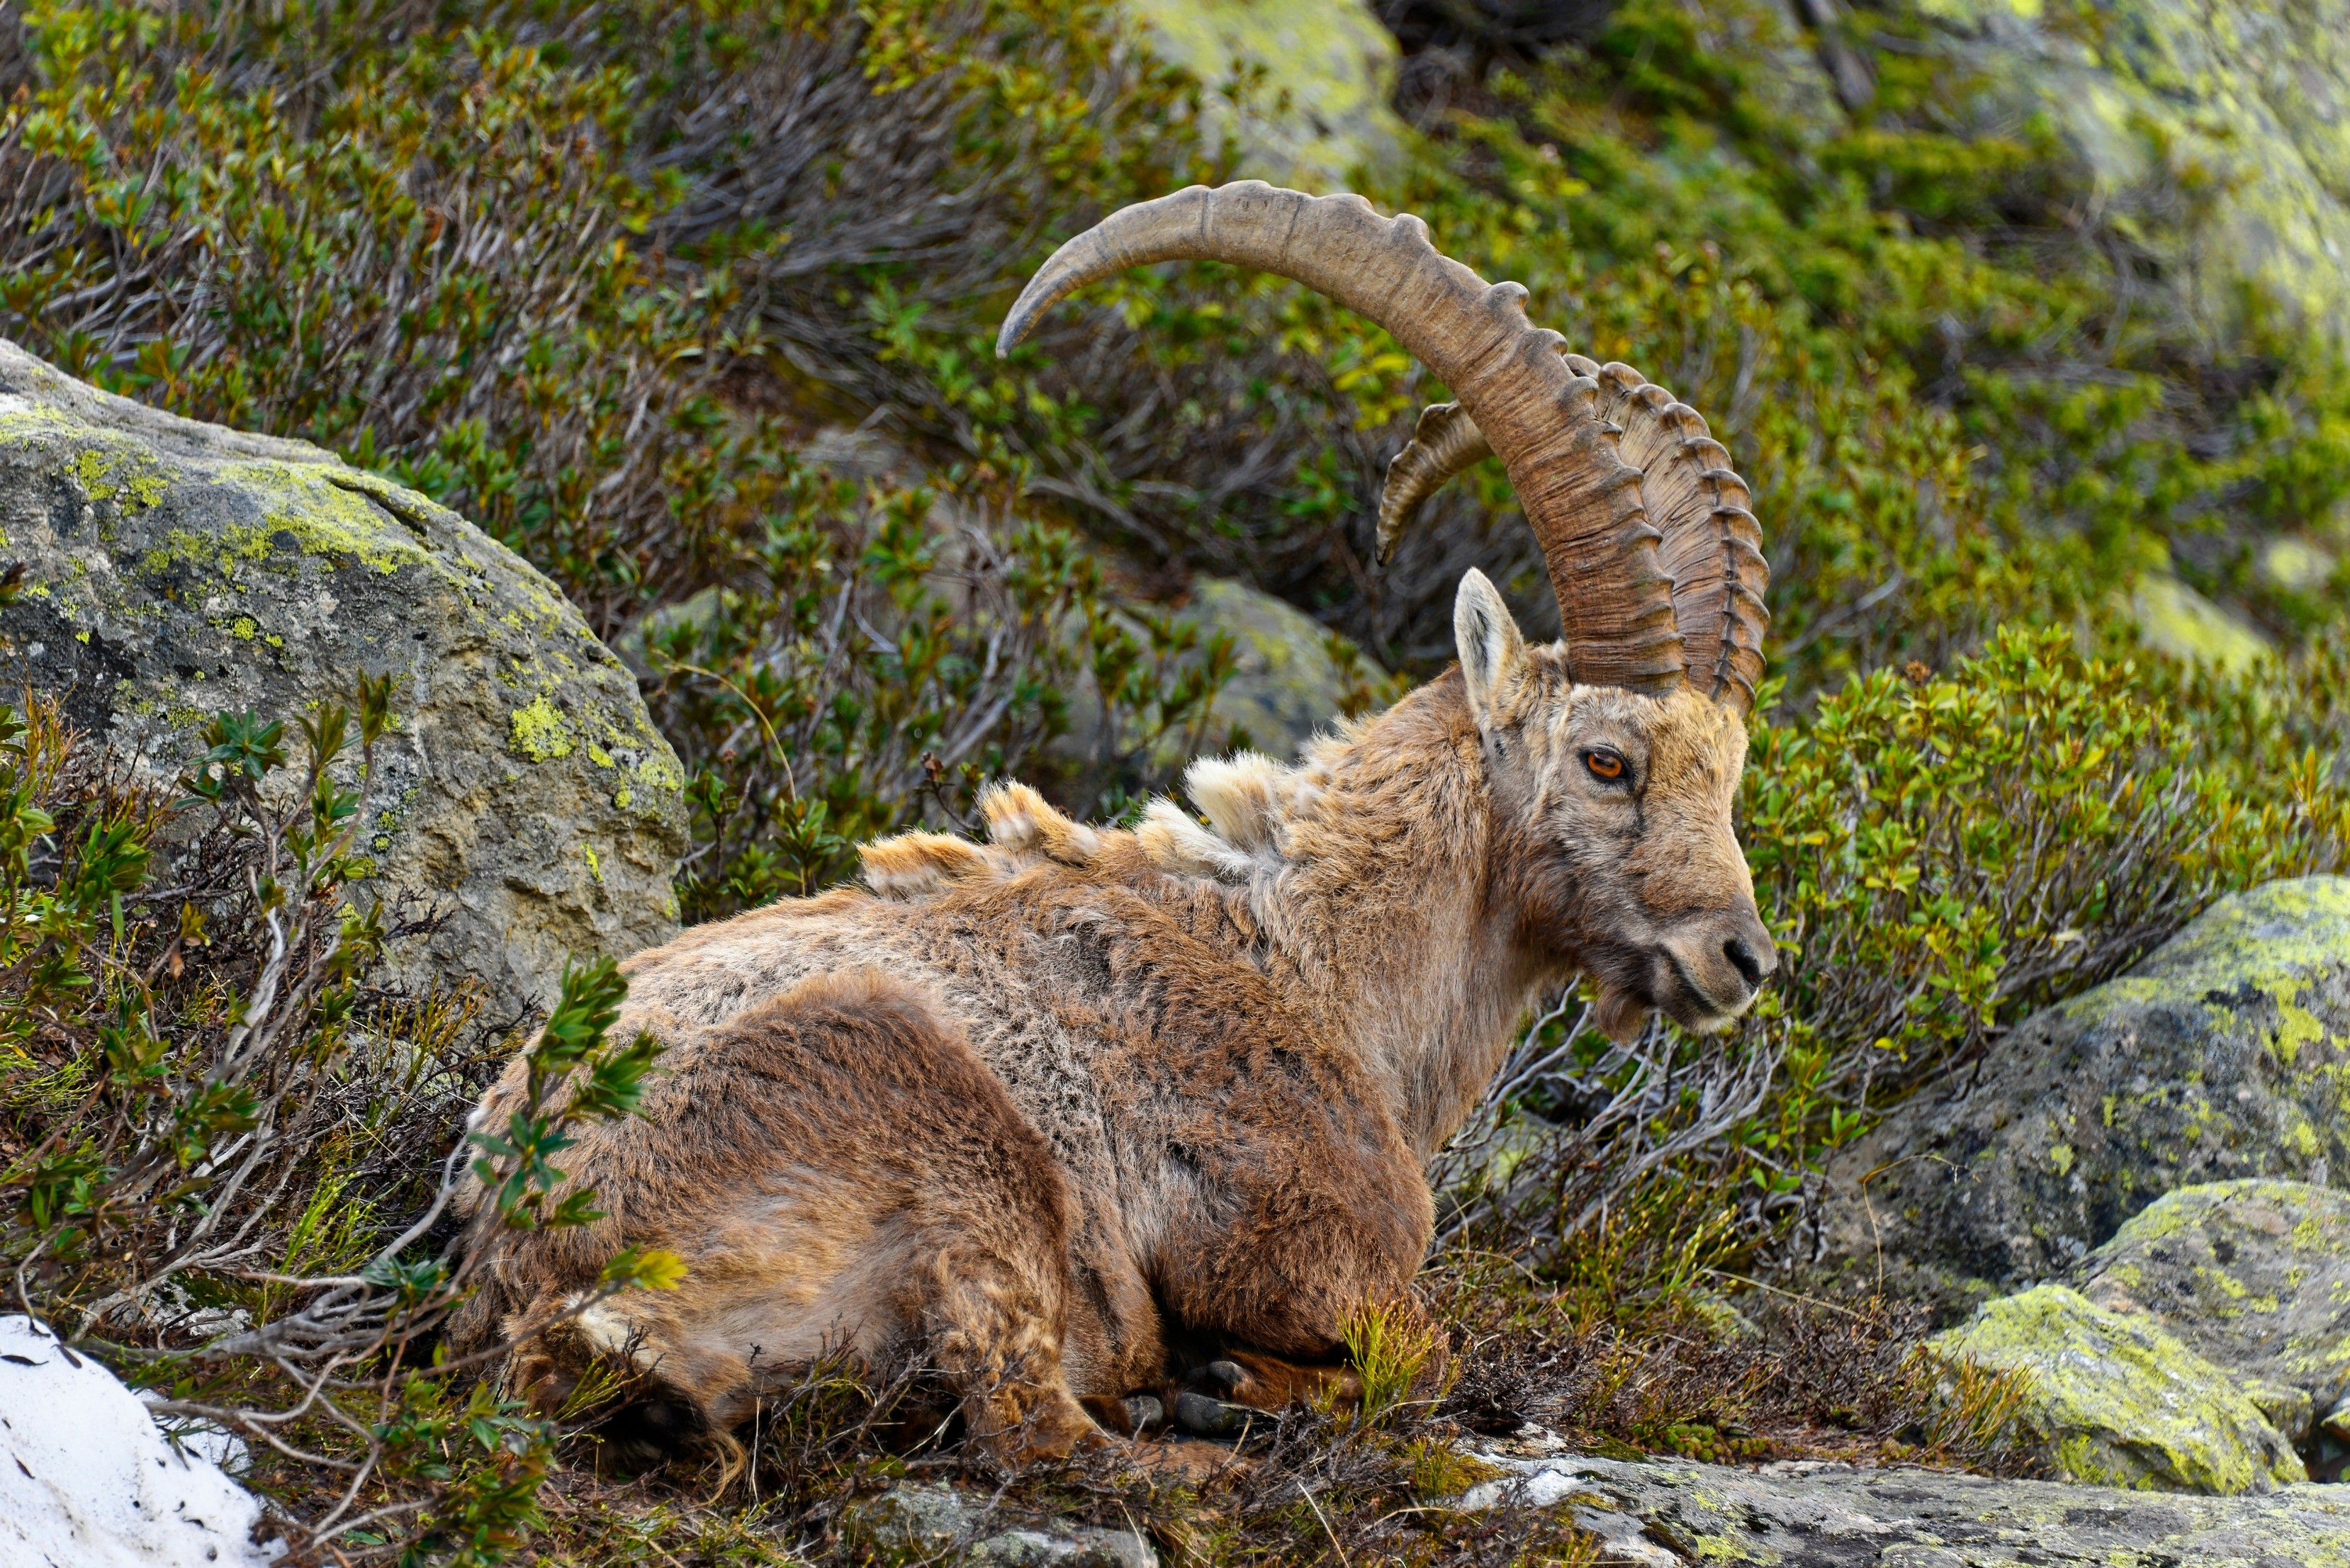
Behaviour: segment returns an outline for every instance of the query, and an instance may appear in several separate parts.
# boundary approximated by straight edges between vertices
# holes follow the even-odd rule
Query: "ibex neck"
[[[1283,867],[1272,895],[1280,913],[1274,929],[1295,963],[1295,981],[1326,1027],[1393,1087],[1401,1124],[1424,1159],[1432,1157],[1469,1117],[1505,1054],[1513,1026],[1544,980],[1517,950],[1517,919],[1497,904],[1491,859],[1492,812],[1482,746],[1457,674],[1430,684],[1344,743],[1327,744],[1306,764],[1283,814]]]

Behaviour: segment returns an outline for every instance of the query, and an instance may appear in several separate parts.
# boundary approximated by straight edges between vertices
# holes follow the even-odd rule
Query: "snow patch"
[[[255,1546],[252,1533],[262,1517],[259,1502],[211,1462],[164,1438],[140,1400],[104,1367],[62,1345],[47,1328],[25,1315],[0,1316],[0,1563],[29,1568],[266,1568],[285,1553],[283,1542]]]

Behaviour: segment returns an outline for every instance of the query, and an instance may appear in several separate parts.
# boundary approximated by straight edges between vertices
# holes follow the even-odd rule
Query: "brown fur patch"
[[[923,1348],[963,1395],[969,1429],[984,1443],[1060,1454],[1091,1428],[1071,1401],[1060,1373],[1069,1199],[1059,1166],[930,997],[875,970],[851,970],[811,979],[712,1028],[677,1033],[639,1116],[587,1128],[564,1160],[574,1185],[593,1187],[608,1214],[588,1227],[494,1234],[491,1290],[505,1295],[504,1330],[527,1334],[592,1292],[604,1260],[627,1246],[660,1246],[681,1252],[691,1272],[675,1293],[629,1293],[532,1342],[516,1359],[514,1380],[546,1407],[561,1402],[587,1355],[623,1350],[645,1380],[686,1399],[717,1432],[736,1424],[776,1377],[842,1345],[879,1362],[906,1348]]]

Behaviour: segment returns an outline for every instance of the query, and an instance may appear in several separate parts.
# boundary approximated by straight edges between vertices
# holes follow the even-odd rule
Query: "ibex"
[[[1172,259],[1221,259],[1308,285],[1383,326],[1459,398],[1428,410],[1390,472],[1379,527],[1382,556],[1434,486],[1489,451],[1501,456],[1546,558],[1566,635],[1529,647],[1492,584],[1471,569],[1456,596],[1458,666],[1367,722],[1339,724],[1290,767],[1251,754],[1190,767],[1191,813],[1159,799],[1132,832],[1079,826],[1015,784],[985,797],[990,843],[912,832],[863,848],[863,886],[764,907],[632,958],[621,1031],[649,1030],[669,1047],[641,1116],[593,1128],[563,1162],[609,1214],[578,1230],[484,1231],[488,1282],[458,1326],[460,1341],[522,1340],[508,1376],[545,1407],[560,1404],[594,1355],[634,1363],[660,1432],[726,1434],[794,1369],[825,1354],[924,1355],[957,1393],[971,1438],[1012,1460],[1119,1441],[1124,1397],[1211,1366],[1227,1398],[1272,1406],[1342,1371],[1347,1323],[1366,1303],[1403,1299],[1433,1232],[1424,1167],[1469,1116],[1536,994],[1579,973],[1596,985],[1602,1025],[1621,1034],[1659,1009],[1693,1031],[1717,1031],[1745,1011],[1775,963],[1731,818],[1762,656],[1766,568],[1746,489],[1698,414],[1621,364],[1596,365],[1525,319],[1520,286],[1490,286],[1433,248],[1419,220],[1253,182],[1188,190],[1119,211],[1061,248],[1025,287],[1001,332],[1006,352],[1052,304],[1123,268]],[[673,1249],[691,1268],[681,1288],[578,1305],[623,1246]],[[476,1115],[502,1122],[523,1089],[517,1063]]]

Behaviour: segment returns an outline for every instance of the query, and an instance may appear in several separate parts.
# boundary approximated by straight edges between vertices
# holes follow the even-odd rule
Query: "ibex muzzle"
[[[865,888],[778,902],[634,958],[620,1031],[651,1030],[671,1045],[645,1116],[587,1129],[563,1165],[608,1211],[590,1227],[477,1234],[484,1286],[452,1334],[461,1345],[513,1335],[517,1391],[559,1409],[592,1359],[631,1367],[661,1430],[724,1435],[819,1351],[924,1355],[957,1389],[968,1433],[1008,1459],[1110,1442],[1130,1393],[1166,1393],[1203,1366],[1219,1397],[1264,1404],[1348,1382],[1343,1343],[1366,1303],[1405,1303],[1434,1229],[1425,1165],[1467,1120],[1541,991],[1583,973],[1598,983],[1603,1023],[1621,1033],[1658,1007],[1693,1030],[1719,1029],[1747,1008],[1776,962],[1731,824],[1761,657],[1765,569],[1746,490],[1698,416],[1625,367],[1585,360],[1526,321],[1516,285],[1490,286],[1433,250],[1419,220],[1247,182],[1127,208],[1061,247],[1015,304],[1003,347],[1066,293],[1127,266],[1184,257],[1262,266],[1320,289],[1380,323],[1455,391],[1391,470],[1380,535],[1392,544],[1428,490],[1488,451],[1506,463],[1560,597],[1565,641],[1529,648],[1490,583],[1468,573],[1455,607],[1461,668],[1311,746],[1296,766],[1249,755],[1193,764],[1188,809],[1159,800],[1133,832],[1078,826],[1015,784],[983,796],[992,842],[915,833],[866,846]],[[692,1271],[678,1292],[594,1299],[603,1262],[629,1245],[679,1251]],[[481,1111],[502,1123],[527,1080],[516,1063]]]

